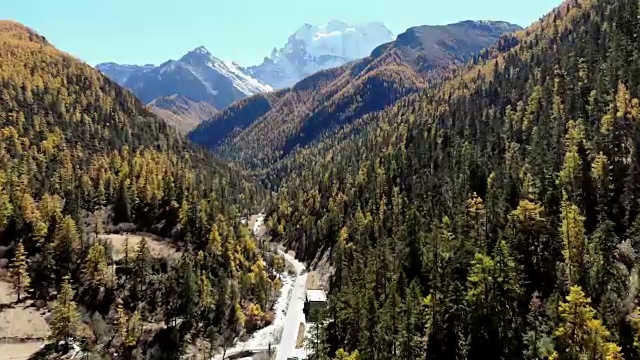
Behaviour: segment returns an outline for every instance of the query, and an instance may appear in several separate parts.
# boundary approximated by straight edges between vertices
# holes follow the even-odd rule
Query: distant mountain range
[[[369,56],[332,69],[320,71],[300,81],[292,87],[267,96],[259,94],[232,105],[201,124],[188,135],[192,141],[219,150],[225,156],[243,161],[247,164],[269,164],[290,153],[297,147],[304,146],[317,139],[325,133],[364,116],[384,109],[402,98],[422,90],[430,81],[444,77],[452,67],[466,62],[483,49],[497,42],[504,33],[520,30],[519,26],[504,22],[482,21],[466,21],[442,26],[424,26],[414,27],[399,35],[396,40],[375,48]]]
[[[178,124],[181,131],[190,131],[203,120],[225,118],[225,112],[210,116],[244,98],[278,89],[289,89],[278,94],[301,94],[300,89],[305,87],[314,101],[305,100],[305,109],[313,116],[322,118],[332,115],[333,111],[317,113],[319,104],[337,100],[336,96],[354,96],[354,91],[363,92],[357,96],[380,96],[375,92],[382,89],[370,86],[381,78],[392,80],[395,84],[388,97],[372,99],[359,110],[330,119],[331,124],[340,123],[363,112],[378,110],[425,86],[425,73],[432,69],[466,61],[473,54],[496,41],[500,34],[520,28],[506,22],[468,21],[442,26],[422,26],[411,28],[394,39],[393,34],[382,23],[376,22],[354,25],[335,20],[319,26],[305,24],[293,34],[282,48],[276,49],[260,65],[243,68],[234,62],[220,60],[202,46],[190,51],[178,60],[170,60],[160,65],[121,65],[113,63],[102,63],[95,67],[116,82],[128,88],[153,111],[172,124]],[[202,142],[212,146],[227,137],[224,131],[207,140],[198,135]],[[291,108],[288,116],[301,116],[299,121],[305,123],[298,108]],[[252,122],[244,118],[239,127],[246,126]],[[270,102],[279,95],[268,96]],[[376,70],[382,66],[387,66],[384,71]],[[300,106],[295,100],[290,106]],[[305,133],[307,140],[314,137]],[[401,67],[388,67],[390,63]],[[245,106],[252,102],[242,102]],[[225,124],[223,129],[231,129]]]
[[[341,21],[332,21],[319,27],[306,24],[290,36],[285,46],[279,49],[274,48],[270,57],[266,57],[262,64],[244,69],[235,63],[218,59],[202,46],[189,52],[178,60],[170,60],[158,66],[150,65],[123,65],[110,62],[98,64],[96,68],[117,83],[130,89],[143,103],[151,105],[151,109],[171,123],[181,123],[187,129],[205,118],[197,120],[199,115],[209,114],[212,109],[222,109],[239,100],[255,94],[291,86],[300,80],[318,71],[342,65],[350,61],[367,56],[375,47],[394,39],[392,34],[382,23],[370,23],[362,25],[351,25]],[[153,103],[155,99],[166,97],[180,100],[180,106],[172,109],[166,106],[158,110]],[[185,101],[198,104],[196,111],[188,111],[186,118],[180,119],[185,116]],[[204,104],[208,104],[206,111],[201,111]]]
[[[131,65],[121,65],[113,63],[103,63],[95,67],[116,82],[128,88],[144,103],[150,105],[150,109],[172,124],[180,124],[181,130],[187,131],[200,122],[208,118],[215,110],[224,108],[236,101],[255,94],[271,91],[271,87],[261,83],[249,75],[235,63],[221,60],[215,57],[205,47],[199,47],[184,55],[178,60],[170,60],[158,66],[148,65],[143,66]],[[184,107],[188,105],[197,105],[192,109]],[[158,104],[164,105],[158,108]]]
[[[114,80],[131,89],[141,101],[148,104],[157,98],[174,95],[179,95],[193,101],[206,102],[217,108],[223,108],[240,99],[258,93],[273,90],[270,86],[262,84],[245,73],[237,64],[221,60],[215,57],[204,47],[199,47],[184,55],[178,60],[170,60],[156,67],[152,66],[119,65],[111,63],[97,65],[98,69]]]

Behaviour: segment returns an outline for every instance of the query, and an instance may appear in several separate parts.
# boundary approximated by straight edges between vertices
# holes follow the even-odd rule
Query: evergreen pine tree
[[[28,272],[28,262],[26,253],[22,242],[19,242],[16,247],[14,258],[9,273],[14,292],[16,293],[18,302],[21,302],[21,296],[27,294],[30,284],[30,278]]]
[[[0,170],[0,233],[2,233],[9,222],[9,220],[13,213],[13,206],[8,195],[5,190],[5,182],[6,180],[3,172]]]
[[[328,360],[328,350],[326,332],[326,318],[323,310],[317,310],[317,309],[312,312],[311,316],[314,320],[314,321],[309,330],[310,337],[305,340],[305,348],[309,354],[313,354],[311,358],[318,360]]]
[[[142,302],[147,296],[147,287],[148,281],[151,271],[151,254],[146,239],[142,238],[139,243],[136,252],[135,258],[132,265],[132,285],[134,298]]]
[[[127,338],[128,324],[128,319],[124,309],[122,299],[118,297],[115,303],[115,318],[116,336],[122,341]]]
[[[75,221],[69,216],[65,216],[56,228],[54,238],[54,258],[59,270],[59,280],[66,275],[70,275],[76,267],[77,252],[80,245],[79,236],[77,230]]]
[[[114,206],[114,223],[116,224],[123,223],[131,221],[131,207],[132,207],[128,182],[129,181],[124,178],[120,180],[119,186],[117,191],[116,200]]]
[[[58,295],[54,306],[52,310],[52,319],[50,324],[51,332],[51,339],[58,341],[68,341],[77,335],[77,331],[80,324],[80,315],[77,310],[76,304],[73,300],[74,293],[71,287],[69,277],[65,276],[62,281]]]
[[[549,357],[552,359],[599,359],[622,360],[621,349],[614,343],[608,341],[610,334],[601,321],[596,318],[596,312],[590,305],[591,301],[578,286],[572,286],[565,302],[560,304],[559,309],[562,322],[558,328],[553,332],[556,339],[556,351]]]
[[[51,289],[55,287],[56,264],[54,260],[54,251],[53,244],[47,242],[42,253],[35,255],[31,263],[33,276],[32,281],[32,285],[34,289],[34,294],[36,299],[46,300],[49,298]]]
[[[138,342],[140,338],[142,331],[142,326],[140,313],[137,309],[129,318],[128,320],[126,336],[124,340],[124,345],[129,348],[134,347]]]

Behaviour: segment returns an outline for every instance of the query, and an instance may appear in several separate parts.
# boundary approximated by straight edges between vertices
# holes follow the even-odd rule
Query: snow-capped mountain
[[[270,56],[265,58],[262,64],[247,68],[248,73],[262,82],[270,85],[274,88],[285,88],[293,85],[300,80],[318,71],[342,65],[350,61],[368,56],[377,46],[395,40],[392,32],[379,22],[373,22],[360,25],[351,25],[342,21],[332,20],[326,24],[318,26],[305,24],[290,36],[285,46],[279,49],[274,48]]]
[[[251,95],[272,90],[270,86],[261,83],[246,73],[235,63],[221,60],[212,55],[207,49],[201,46],[189,52],[178,60],[170,60],[156,67],[141,69],[127,73],[125,78],[123,71],[115,74],[110,69],[128,69],[128,67],[115,64],[101,64],[96,67],[115,81],[124,80],[122,84],[132,90],[135,95],[143,102],[147,104],[158,98],[167,96],[178,95],[195,102],[207,102],[219,110],[236,101]]]
[[[230,155],[235,159],[256,159],[266,153],[287,156],[329,134],[334,134],[345,125],[391,106],[399,100],[424,89],[430,80],[439,78],[453,66],[465,64],[483,49],[497,43],[503,34],[520,30],[520,26],[498,21],[465,21],[446,25],[412,27],[397,36],[396,40],[378,46],[370,55],[335,68],[318,72],[298,82],[295,86],[266,94],[256,95],[234,104],[200,124],[188,134],[189,140],[214,150],[219,149],[224,157]],[[340,50],[335,48],[333,54]]]
[[[123,86],[128,78],[133,74],[143,72],[154,68],[155,66],[150,64],[139,66],[141,65],[134,65],[118,64],[111,62],[97,64],[96,68],[101,72],[114,81],[120,85]]]
[[[261,83],[247,74],[234,62],[221,60],[211,55],[205,47],[198,47],[181,58],[180,62],[185,65],[201,80],[210,88],[211,92],[216,92],[215,86],[220,81],[230,80],[231,85],[247,96],[262,92],[267,92],[273,90],[270,86]]]

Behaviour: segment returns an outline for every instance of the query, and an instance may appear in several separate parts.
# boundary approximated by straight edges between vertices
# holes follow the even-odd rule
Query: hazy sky
[[[561,0],[330,0],[84,0],[4,0],[0,10],[0,18],[16,20],[38,31],[56,46],[92,64],[109,61],[121,63],[143,64],[148,63],[158,64],[169,59],[175,59],[197,46],[204,45],[217,57],[236,61],[245,66],[258,63],[275,47],[282,47],[289,36],[304,23],[322,24],[333,18],[354,23],[382,20],[396,35],[412,25],[443,24],[469,19],[478,20],[503,20],[526,26],[560,4]]]

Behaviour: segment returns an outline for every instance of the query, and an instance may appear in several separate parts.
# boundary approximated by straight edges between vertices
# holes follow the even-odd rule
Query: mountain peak
[[[318,71],[340,66],[350,61],[368,56],[373,49],[380,45],[394,40],[393,34],[380,22],[373,22],[362,24],[350,24],[341,20],[333,19],[322,25],[313,25],[305,23],[294,32],[283,47],[272,51],[270,57],[260,65],[248,68],[248,71],[262,82],[277,88],[283,88],[291,86],[300,80]]]
[[[196,63],[202,63],[212,61],[220,61],[215,57],[203,46],[200,46],[190,51],[181,57],[179,61],[181,62],[193,64]]]
[[[212,54],[203,46],[200,46],[188,52],[180,59],[181,61],[191,59],[211,58]]]
[[[35,43],[39,43],[45,45],[50,45],[46,38],[28,27],[20,23],[14,21],[8,20],[0,20],[0,33],[3,33],[5,37],[10,37],[16,40],[20,40]]]
[[[276,54],[276,61],[249,69],[255,77],[281,82],[293,79],[308,68],[319,67],[344,61],[343,52],[334,52],[330,45],[339,44],[352,47],[363,43],[358,41],[362,37],[379,41],[390,40],[379,46],[372,54],[331,69],[317,72],[299,81],[291,87],[263,96],[252,97],[223,111],[191,133],[191,139],[202,145],[217,148],[224,143],[224,152],[241,161],[263,158],[265,162],[272,161],[263,154],[277,154],[280,159],[287,158],[303,147],[318,145],[325,136],[343,136],[351,131],[353,122],[391,106],[399,100],[422,90],[433,80],[448,76],[451,67],[465,64],[483,49],[496,43],[503,34],[503,27],[484,22],[475,22],[446,25],[421,26],[409,29],[393,41],[385,26],[377,22],[354,26],[336,22],[305,30],[318,35],[308,45],[299,39],[292,41],[291,53],[281,51]],[[370,125],[376,121],[364,121]],[[330,60],[325,62],[321,55]],[[384,36],[371,36],[380,33]]]
[[[203,46],[200,46],[191,51],[193,53],[197,53],[207,55],[211,55],[211,53],[207,50],[205,46],[201,45]]]

